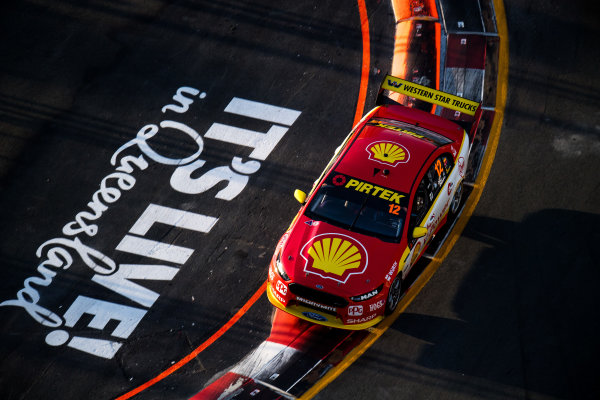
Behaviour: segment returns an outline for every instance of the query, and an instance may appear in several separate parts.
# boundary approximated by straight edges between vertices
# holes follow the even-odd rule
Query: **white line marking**
[[[225,109],[224,111],[227,112],[280,124],[284,125],[291,126],[302,112],[295,110],[266,104],[235,97],[234,97]]]
[[[97,274],[92,277],[93,281],[107,288],[128,298],[145,307],[150,308],[158,298],[160,294],[129,280],[157,280],[168,281],[172,280],[179,270],[178,268],[162,265],[121,264],[116,272],[111,275],[101,275]]]
[[[188,248],[175,245],[127,235],[125,236],[116,248],[116,250],[170,262],[178,264],[184,264],[195,250]]]
[[[160,223],[170,225],[176,227],[205,233],[209,232],[219,219],[216,218],[181,210],[154,204],[150,204],[135,223],[130,230],[131,233],[143,236],[148,232],[154,223]]]
[[[261,160],[265,160],[281,139],[289,129],[279,126],[273,126],[265,133],[231,126],[218,123],[213,123],[206,133],[204,137],[253,148],[254,149],[250,155],[250,157]]]

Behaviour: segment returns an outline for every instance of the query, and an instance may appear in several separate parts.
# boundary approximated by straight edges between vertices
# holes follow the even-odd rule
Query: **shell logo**
[[[369,159],[382,163],[394,166],[398,165],[400,163],[404,163],[408,162],[410,155],[407,149],[397,143],[387,142],[378,142],[370,144],[367,150],[369,154]]]
[[[358,268],[360,265],[361,255],[357,247],[350,242],[339,238],[325,238],[321,240],[314,242],[307,252],[314,259],[313,267],[320,270],[340,276],[348,269]]]
[[[331,279],[338,282],[345,283],[349,277],[354,274],[361,274],[366,270],[367,262],[367,254],[363,244],[348,236],[337,234],[324,234],[314,237],[312,240],[305,244],[301,252],[301,256],[306,260],[305,272],[318,275],[326,279]]]

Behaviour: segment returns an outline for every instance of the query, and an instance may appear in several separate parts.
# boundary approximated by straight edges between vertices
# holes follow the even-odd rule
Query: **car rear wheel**
[[[450,205],[450,212],[452,215],[456,215],[459,211],[462,198],[463,190],[463,182],[461,181],[458,185],[453,198]]]
[[[402,291],[402,279],[400,274],[396,276],[396,277],[392,283],[389,290],[387,299],[386,304],[386,314],[388,315],[394,312],[398,305],[401,297]]]

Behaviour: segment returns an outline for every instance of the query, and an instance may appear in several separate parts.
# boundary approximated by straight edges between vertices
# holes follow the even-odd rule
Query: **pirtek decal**
[[[406,196],[397,192],[375,185],[356,179],[352,178],[347,181],[345,188],[368,194],[372,196],[378,197],[384,200],[398,204],[400,204],[400,199]]]

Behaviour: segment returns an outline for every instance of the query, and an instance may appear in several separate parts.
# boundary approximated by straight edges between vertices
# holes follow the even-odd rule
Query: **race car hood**
[[[312,220],[302,214],[284,239],[280,259],[291,281],[312,288],[316,288],[326,292],[345,297],[358,295],[366,293],[380,286],[384,283],[386,275],[392,270],[397,267],[400,255],[396,253],[401,246],[396,243],[385,242],[377,238],[341,229],[325,222]]]

